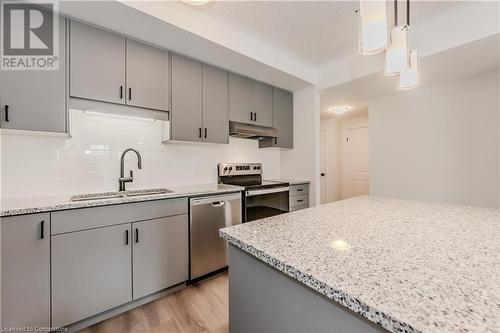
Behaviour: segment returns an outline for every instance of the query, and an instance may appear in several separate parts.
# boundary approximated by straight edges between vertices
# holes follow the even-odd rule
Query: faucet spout
[[[120,170],[119,187],[119,191],[125,191],[125,184],[128,182],[133,182],[133,174],[132,170],[130,170],[130,174],[129,178],[124,176],[124,171],[125,155],[130,151],[134,152],[136,154],[138,161],[137,165],[138,169],[142,169],[142,157],[140,153],[136,150],[132,148],[128,148],[121,154],[120,165]]]

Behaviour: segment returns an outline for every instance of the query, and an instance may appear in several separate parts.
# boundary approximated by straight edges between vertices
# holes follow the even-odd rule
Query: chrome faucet
[[[129,177],[124,177],[124,159],[127,152],[132,151],[137,155],[138,161],[138,169],[142,169],[142,158],[139,152],[136,150],[132,148],[128,148],[122,153],[121,158],[120,174],[119,183],[119,191],[125,191],[125,184],[128,182],[133,182],[133,172],[131,169],[129,172]]]

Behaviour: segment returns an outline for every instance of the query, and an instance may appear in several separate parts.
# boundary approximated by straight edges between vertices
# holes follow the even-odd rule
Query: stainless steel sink
[[[170,193],[173,191],[163,188],[157,188],[155,189],[134,190],[130,191],[121,191],[100,193],[84,194],[79,195],[75,195],[70,198],[70,202],[71,201],[75,202],[82,201],[103,200],[121,198],[134,197],[156,195]]]

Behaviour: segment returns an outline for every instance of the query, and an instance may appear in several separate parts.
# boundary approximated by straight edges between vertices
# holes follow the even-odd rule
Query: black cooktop
[[[224,184],[240,186],[245,188],[245,190],[251,190],[271,188],[280,187],[284,187],[289,186],[289,183],[280,181],[270,181],[262,180],[261,177],[254,177],[246,175],[244,176],[229,176],[221,177],[221,182]]]

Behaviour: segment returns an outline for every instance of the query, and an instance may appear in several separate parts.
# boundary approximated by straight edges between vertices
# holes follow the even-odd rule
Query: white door
[[[347,128],[344,146],[344,151],[343,155],[344,159],[344,174],[344,185],[343,198],[347,198],[356,196],[369,194],[369,134],[368,127],[358,127],[354,128]]]
[[[324,204],[327,203],[327,176],[326,172],[327,166],[327,149],[328,151],[327,142],[327,134],[325,130],[320,130],[320,204]]]

